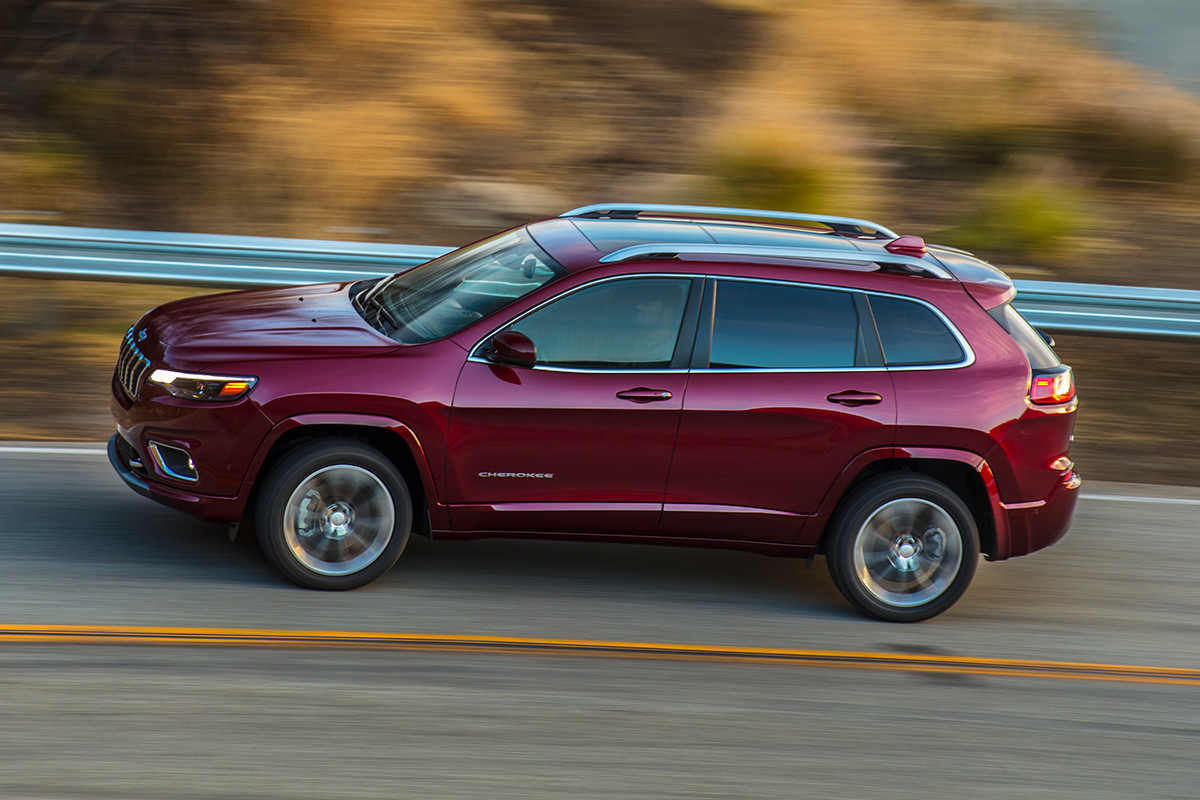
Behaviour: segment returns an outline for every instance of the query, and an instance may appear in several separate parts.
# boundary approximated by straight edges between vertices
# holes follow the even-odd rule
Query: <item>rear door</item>
[[[831,482],[859,452],[892,446],[896,416],[895,396],[862,294],[854,291],[781,282],[718,278],[708,280],[692,372],[688,382],[674,460],[667,488],[661,533],[665,535],[789,543],[796,540],[808,515],[814,513]]]

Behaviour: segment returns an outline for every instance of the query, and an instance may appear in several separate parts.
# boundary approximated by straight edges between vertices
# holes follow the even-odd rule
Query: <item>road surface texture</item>
[[[718,551],[519,541],[435,542],[415,538],[395,570],[370,587],[350,593],[312,593],[283,582],[250,542],[227,543],[224,528],[192,520],[134,495],[113,475],[99,446],[0,444],[0,547],[0,798],[973,798],[1200,798],[1200,548],[1195,546],[1200,490],[1088,483],[1072,534],[1050,550],[1006,563],[982,564],[967,597],[941,618],[907,627],[862,619],[839,598],[822,564]],[[425,634],[386,648],[370,646],[369,634]],[[281,632],[345,632],[344,642],[302,633],[289,643]],[[1078,664],[1151,668],[1100,670]]]

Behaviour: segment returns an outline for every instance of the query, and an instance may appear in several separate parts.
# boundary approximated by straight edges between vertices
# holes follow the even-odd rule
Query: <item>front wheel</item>
[[[285,455],[269,472],[256,509],[256,527],[261,548],[272,563],[290,580],[307,588],[335,590],[356,589],[378,578],[396,562],[408,541],[412,519],[412,500],[405,481],[393,464],[376,450],[352,439],[330,439],[303,445]]]
[[[834,582],[845,597],[863,613],[885,621],[912,622],[927,619],[945,611],[963,595],[973,576],[979,554],[979,536],[973,516],[959,496],[942,483],[924,475],[911,473],[879,477],[863,485],[846,499],[831,523],[826,561]]]

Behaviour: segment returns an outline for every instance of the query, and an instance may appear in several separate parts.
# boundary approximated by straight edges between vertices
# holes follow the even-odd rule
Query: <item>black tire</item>
[[[915,622],[938,615],[952,606],[964,593],[974,574],[979,555],[979,537],[975,519],[961,498],[941,482],[919,473],[885,475],[863,484],[845,498],[831,522],[827,538],[826,561],[834,582],[845,598],[866,615],[885,621]]]
[[[325,590],[346,590],[360,587],[380,577],[396,562],[407,544],[412,524],[412,502],[407,483],[392,462],[373,448],[351,439],[323,439],[301,446],[286,454],[268,473],[260,493],[255,516],[258,540],[265,555],[288,579],[304,587]]]

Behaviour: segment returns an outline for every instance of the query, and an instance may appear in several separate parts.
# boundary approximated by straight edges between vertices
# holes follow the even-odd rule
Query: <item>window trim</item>
[[[576,368],[535,365],[526,369],[579,374],[658,374],[702,372],[714,374],[780,374],[936,371],[967,368],[976,362],[975,352],[961,332],[939,308],[923,299],[897,293],[785,280],[695,273],[654,273],[625,274],[608,276],[586,283],[549,298],[486,334],[470,350],[466,361],[496,366],[492,362],[478,355],[481,346],[497,333],[552,302],[577,291],[609,281],[643,278],[686,278],[692,281],[675,355],[669,368],[651,369],[616,369]],[[845,292],[865,296],[880,296],[919,303],[932,311],[950,331],[963,350],[964,358],[959,362],[943,364],[888,366],[884,363],[881,340],[867,299],[868,317],[859,314],[860,330],[868,320],[869,328],[862,331],[867,340],[868,355],[873,360],[878,360],[878,365],[859,367],[819,368],[711,368],[707,366],[711,348],[715,309],[713,299],[715,283],[720,280],[768,284]],[[872,354],[871,337],[873,333],[878,352]],[[688,320],[695,307],[695,325]],[[690,352],[692,357],[680,359],[681,353]],[[708,327],[707,336],[702,332],[706,323]],[[684,346],[686,337],[691,337],[691,342]]]
[[[864,316],[859,297],[863,293],[856,289],[788,281],[710,275],[706,277],[704,296],[705,304],[702,315],[707,321],[708,333],[703,339],[703,346],[698,342],[692,364],[692,370],[714,373],[765,373],[866,371],[883,367],[883,359],[870,345],[870,336],[877,336],[873,329],[864,329]],[[722,282],[755,283],[778,285],[796,288],[837,291],[850,294],[857,317],[857,338],[863,342],[868,362],[866,366],[788,368],[776,367],[710,367],[712,345],[715,329],[715,309],[718,285]]]
[[[864,292],[864,294],[917,303],[924,306],[933,312],[957,341],[963,354],[963,358],[958,361],[920,364],[886,365],[886,352],[882,344],[882,337],[872,309],[870,315],[871,322],[874,327],[882,358],[882,362],[889,370],[898,371],[903,371],[916,369],[927,370],[939,368],[961,368],[974,363],[975,358],[974,353],[965,339],[958,330],[942,312],[935,306],[918,298],[881,292]]]
[[[975,353],[959,330],[940,309],[925,300],[905,295],[887,292],[784,280],[714,275],[708,275],[706,280],[705,303],[701,316],[708,320],[709,330],[706,343],[703,338],[699,333],[691,370],[723,374],[762,373],[842,373],[961,369],[975,364]],[[881,339],[872,313],[865,316],[859,310],[859,328],[865,339],[869,359],[877,363],[869,366],[853,367],[780,368],[712,368],[707,365],[711,352],[711,344],[715,313],[714,292],[707,287],[719,281],[732,281],[768,284],[846,292],[862,296],[869,312],[869,296],[875,295],[918,303],[930,309],[950,331],[962,349],[964,356],[961,361],[945,364],[887,366],[884,361]],[[856,298],[856,311],[860,307]],[[878,352],[872,352],[877,346]]]
[[[635,273],[608,276],[580,285],[545,300],[492,330],[480,339],[469,351],[467,361],[497,366],[495,362],[482,357],[479,352],[485,343],[498,333],[515,325],[528,316],[551,304],[580,291],[608,282],[652,278],[667,278],[690,281],[674,353],[669,366],[664,368],[621,368],[607,369],[591,367],[568,367],[538,364],[522,368],[540,371],[579,374],[650,374],[685,373],[689,371],[687,365],[697,340],[697,322],[700,312],[700,286],[704,276],[691,274],[671,273]]]

